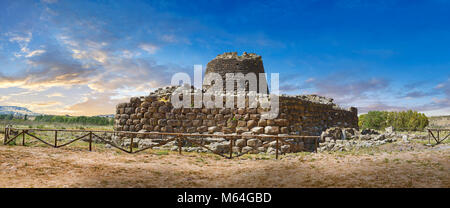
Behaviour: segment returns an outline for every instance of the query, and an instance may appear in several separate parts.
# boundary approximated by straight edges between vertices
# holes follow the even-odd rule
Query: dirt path
[[[44,147],[34,147],[6,146],[0,145],[0,187],[445,187],[450,188],[450,150],[418,151],[353,155],[335,153],[331,154],[325,153],[284,156],[283,160],[221,159],[215,156],[194,154],[180,156],[174,153],[163,155],[147,152],[131,155],[110,150],[98,150],[91,152],[79,149],[56,149]]]

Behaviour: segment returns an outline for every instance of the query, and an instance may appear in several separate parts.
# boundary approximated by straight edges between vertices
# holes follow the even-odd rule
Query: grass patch
[[[155,154],[159,156],[164,155],[169,155],[169,151],[167,150],[159,150],[154,153]]]

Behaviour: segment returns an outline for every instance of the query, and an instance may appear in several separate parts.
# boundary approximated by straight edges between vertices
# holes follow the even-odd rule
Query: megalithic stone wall
[[[358,128],[357,108],[350,108],[349,110],[341,109],[331,102],[324,102],[320,98],[318,102],[304,96],[280,96],[280,112],[277,118],[268,120],[262,119],[260,114],[268,109],[256,108],[239,108],[231,109],[227,108],[219,109],[195,108],[174,108],[168,99],[173,87],[167,87],[150,96],[142,97],[132,97],[128,103],[121,103],[117,105],[114,129],[118,131],[143,132],[167,132],[190,133],[219,134],[271,135],[290,135],[319,136],[321,132],[330,127],[339,127]],[[290,140],[297,145],[281,147],[282,152],[312,151],[315,143],[311,140]],[[243,139],[236,143],[235,151],[240,152],[253,145],[261,145],[258,139]],[[226,147],[226,141],[218,141],[211,139],[209,144],[226,152],[226,148],[220,149],[221,145]],[[126,145],[126,136],[115,137],[117,143]],[[272,149],[268,148],[259,148],[260,152],[274,152],[272,145]],[[140,138],[138,140],[156,139],[152,136]],[[149,144],[141,141],[137,144]]]
[[[177,86],[170,86],[164,88],[160,88],[148,96],[131,98],[130,102],[118,104],[115,119],[114,129],[118,131],[141,132],[164,132],[187,133],[214,134],[274,135],[291,135],[318,136],[329,127],[339,127],[358,128],[357,108],[342,109],[332,102],[332,99],[314,95],[290,96],[279,96],[279,113],[276,118],[267,120],[262,118],[262,114],[269,109],[248,107],[248,91],[246,95],[247,100],[245,108],[231,108],[209,109],[204,107],[200,108],[174,108],[170,102],[171,96]],[[224,90],[226,90],[226,83],[225,79],[227,73],[241,73],[245,76],[249,73],[255,73],[258,77],[259,73],[264,73],[264,68],[261,56],[251,53],[238,56],[236,52],[220,54],[208,63],[205,76],[211,73],[217,73],[222,77]],[[271,143],[268,147],[261,147],[261,141],[253,138],[237,140],[232,151],[241,152],[255,148],[259,150],[252,153],[262,152],[275,153],[275,143]],[[314,141],[309,139],[292,139],[286,139],[294,145],[284,145],[280,147],[280,152],[314,151]],[[209,145],[210,149],[220,152],[229,151],[229,144],[225,139],[217,138],[207,138],[200,141],[205,145]],[[144,147],[164,139],[157,136],[142,136],[133,139],[138,146]],[[123,146],[130,145],[128,135],[120,134],[113,137],[113,141]],[[201,148],[193,148],[188,144],[184,144],[187,151],[206,151]],[[196,89],[192,90],[206,92],[210,86],[206,82],[202,90]],[[167,149],[177,148],[176,142],[168,143]],[[258,79],[258,87],[260,94],[259,82],[267,82],[264,76],[262,80]],[[218,92],[220,96],[222,92]]]

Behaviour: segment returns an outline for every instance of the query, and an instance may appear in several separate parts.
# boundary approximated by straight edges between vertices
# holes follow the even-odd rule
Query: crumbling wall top
[[[250,53],[244,52],[243,53],[241,56],[237,55],[237,52],[225,52],[225,53],[217,55],[218,56],[214,59],[236,59],[240,60],[245,59],[261,59],[261,56],[254,53]]]

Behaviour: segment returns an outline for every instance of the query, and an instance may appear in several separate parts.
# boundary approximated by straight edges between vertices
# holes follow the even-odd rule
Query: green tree
[[[419,113],[415,111],[409,110],[407,111],[396,112],[378,111],[371,111],[365,114],[359,116],[359,124],[358,122],[359,127],[363,129],[368,128],[380,130],[392,125],[395,129],[408,130],[422,130],[429,124],[428,119],[423,113]]]

